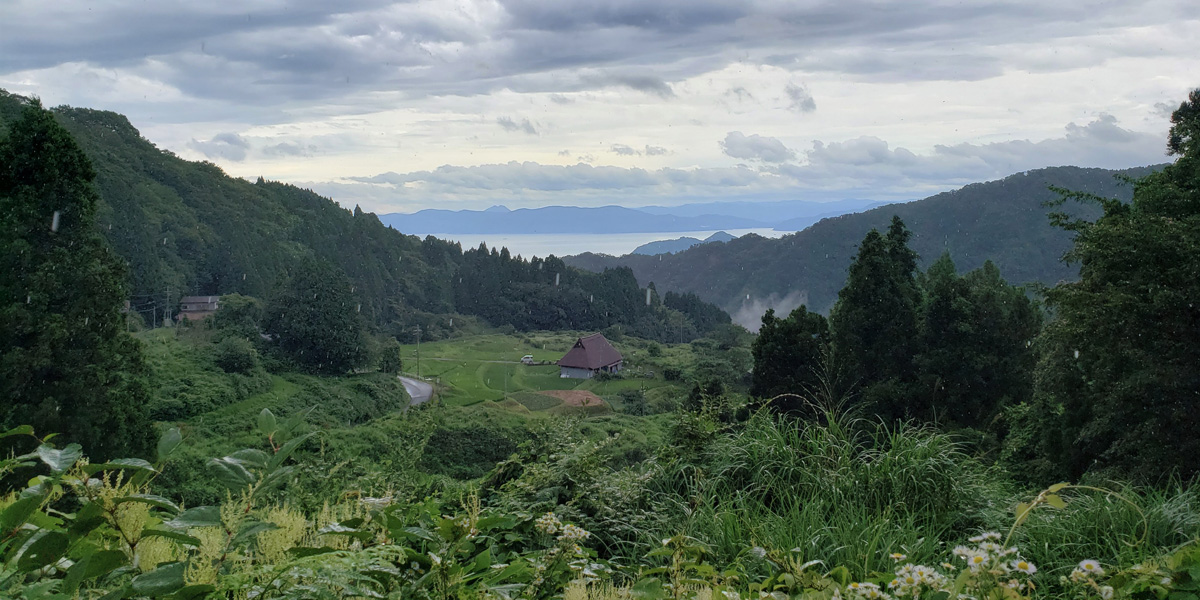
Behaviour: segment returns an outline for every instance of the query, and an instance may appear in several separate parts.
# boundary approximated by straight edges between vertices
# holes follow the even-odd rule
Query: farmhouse
[[[199,320],[205,318],[214,314],[218,307],[220,296],[184,296],[180,302],[180,308],[179,321],[186,319],[193,320]]]
[[[591,378],[599,372],[614,373],[621,371],[623,359],[621,355],[608,341],[602,334],[597,333],[589,336],[579,338],[572,348],[558,363],[561,378]]]

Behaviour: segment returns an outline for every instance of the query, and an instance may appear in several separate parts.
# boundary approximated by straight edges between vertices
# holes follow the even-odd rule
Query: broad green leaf
[[[287,466],[270,471],[264,478],[259,490],[264,491],[275,489],[289,481],[294,471],[293,466]]]
[[[1016,523],[1018,525],[1022,523],[1028,518],[1030,505],[1026,503],[1018,503],[1015,509]]]
[[[84,581],[97,578],[106,575],[127,562],[127,558],[123,552],[116,550],[99,550],[91,553],[74,564],[68,571],[61,591],[69,594],[75,591]]]
[[[268,453],[257,449],[242,449],[225,458],[232,459],[243,465],[261,469],[265,469],[271,457]]]
[[[283,424],[281,431],[287,434],[291,434],[308,416],[316,407],[315,405],[296,412]]]
[[[207,597],[210,593],[215,591],[215,587],[209,584],[197,584],[187,586],[181,589],[172,596],[172,600],[195,600]]]
[[[280,529],[277,525],[267,522],[255,522],[242,525],[238,532],[233,538],[231,543],[235,547],[239,547],[250,542],[260,533],[271,530]]]
[[[194,537],[176,531],[157,529],[148,529],[143,530],[141,534],[143,538],[152,537],[162,537],[170,539],[191,547],[198,547],[200,544],[200,540]]]
[[[43,462],[49,466],[54,473],[63,473],[76,463],[82,456],[82,447],[78,444],[73,443],[60,450],[46,445],[39,446],[36,451],[37,455]]]
[[[1046,496],[1045,497],[1045,501],[1050,505],[1058,509],[1062,509],[1066,508],[1066,504],[1059,495],[1051,494]]]
[[[148,494],[135,494],[128,496],[115,498],[113,501],[117,505],[125,502],[136,502],[167,510],[174,514],[179,512],[180,508],[177,504],[166,498],[160,496]]]
[[[55,562],[64,555],[68,547],[69,540],[67,536],[61,532],[42,530],[33,536],[29,543],[24,547],[17,564],[18,569],[22,571],[30,571],[38,569]]]
[[[293,548],[288,550],[288,553],[294,557],[301,558],[336,552],[340,550],[326,546],[321,548],[303,547]]]
[[[182,436],[179,427],[172,427],[165,432],[160,438],[158,442],[156,451],[157,461],[161,463],[166,461],[168,458],[182,442]]]
[[[267,465],[268,470],[274,469],[278,467],[302,444],[307,440],[315,435],[317,432],[310,432],[292,439],[283,445],[275,454]]]
[[[277,432],[278,428],[276,418],[268,408],[264,408],[258,415],[257,422],[259,431],[265,435],[271,435]]]
[[[241,490],[253,484],[256,478],[253,473],[249,472],[243,465],[228,457],[218,459],[211,459],[208,464],[213,468],[217,475],[217,479],[223,484],[235,491]]]
[[[632,587],[629,591],[631,597],[649,600],[655,600],[667,597],[667,593],[662,584],[657,578],[648,578],[640,581]]]
[[[134,577],[131,582],[131,589],[139,594],[152,597],[161,597],[175,592],[184,587],[184,575],[187,564],[180,562],[162,565],[150,572]]]
[[[0,438],[3,438],[18,435],[33,435],[34,431],[33,427],[29,425],[22,425],[1,433],[0,434]]]
[[[148,462],[141,459],[132,458],[128,459],[118,459],[104,463],[90,464],[82,469],[88,476],[104,471],[129,470],[138,470],[150,472],[155,472],[154,467]]]
[[[373,533],[360,530],[337,523],[333,523],[319,529],[318,534],[331,535],[343,535],[357,539],[368,540],[372,537]]]
[[[24,524],[39,507],[45,496],[27,496],[19,499],[15,502],[7,507],[0,515],[0,532],[7,532],[17,528]]]
[[[220,514],[220,508],[215,506],[202,506],[185,510],[173,519],[164,523],[164,525],[172,529],[179,530],[184,530],[195,527],[216,527],[222,525]]]
[[[491,567],[493,561],[490,548],[482,551],[475,557],[474,566],[475,569],[481,571],[485,571]]]
[[[498,585],[486,587],[488,590],[501,598],[508,600],[519,596],[522,591],[527,585],[523,583],[511,583],[507,584]]]
[[[433,541],[434,537],[430,532],[420,527],[405,527],[401,530],[393,530],[392,533],[398,537],[400,533],[403,533],[427,541]]]
[[[82,537],[86,535],[91,531],[106,522],[103,510],[101,506],[94,501],[85,505],[76,512],[68,528],[68,532],[73,536],[78,537]]]
[[[851,579],[851,575],[848,569],[844,566],[839,566],[830,570],[825,576],[825,577],[835,581],[842,585],[847,585]]]
[[[1048,493],[1056,493],[1065,488],[1071,484],[1064,482],[1058,483],[1053,485],[1048,488]]]

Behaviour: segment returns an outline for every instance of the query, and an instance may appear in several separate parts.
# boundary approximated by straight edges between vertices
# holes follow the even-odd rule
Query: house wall
[[[560,367],[560,378],[566,378],[589,379],[593,377],[593,372],[587,369],[567,367]]]

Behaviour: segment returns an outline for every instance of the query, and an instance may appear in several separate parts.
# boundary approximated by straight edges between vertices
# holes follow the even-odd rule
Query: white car
[[[533,356],[531,355],[526,355],[521,358],[521,362],[524,364],[528,365],[532,365],[534,362]]]

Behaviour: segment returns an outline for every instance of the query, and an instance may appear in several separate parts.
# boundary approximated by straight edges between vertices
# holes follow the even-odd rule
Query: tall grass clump
[[[1200,489],[1178,483],[1169,487],[1157,488],[1115,484],[1104,487],[1112,493],[1072,489],[1062,492],[1066,506],[1058,509],[1036,510],[1015,530],[1011,542],[1021,548],[1027,558],[1040,566],[1043,573],[1054,578],[1067,574],[1082,560],[1095,559],[1106,565],[1129,566],[1153,559],[1176,548],[1200,538]],[[995,530],[1006,530],[1012,521],[999,521]]]
[[[845,566],[858,576],[889,567],[886,556],[897,551],[917,560],[932,560],[968,531],[980,528],[1009,494],[1003,477],[966,454],[954,438],[929,428],[903,424],[888,425],[852,419],[829,418],[827,424],[796,421],[761,411],[751,417],[743,429],[717,437],[701,457],[676,459],[655,482],[662,508],[678,517],[670,523],[680,531],[654,532],[663,537],[679,532],[707,542],[716,562],[739,560],[755,547],[785,551],[795,550],[807,558]]]

